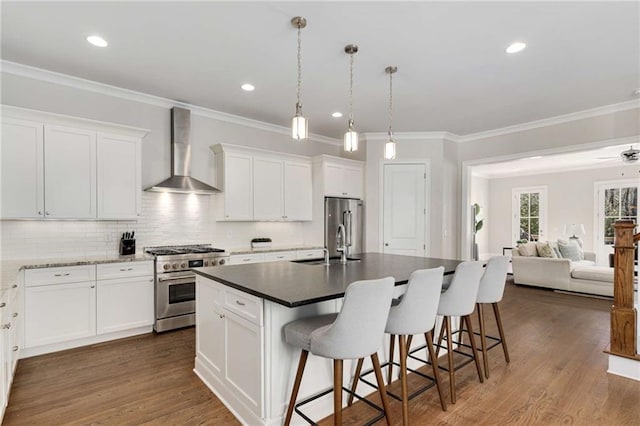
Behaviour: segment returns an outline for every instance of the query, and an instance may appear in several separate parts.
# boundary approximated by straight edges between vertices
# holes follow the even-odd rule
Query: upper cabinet
[[[7,106],[3,106],[1,162],[2,176],[1,187],[2,201],[1,214],[3,219],[39,218],[44,219],[135,219],[139,216],[141,207],[141,141],[146,132],[145,130]]]
[[[327,196],[363,199],[363,169],[362,162],[324,155],[313,158],[317,171],[316,176],[319,176],[323,184],[323,195]]]
[[[212,148],[216,156],[217,177],[218,183],[223,189],[220,199],[218,219],[230,221],[310,221],[312,217],[312,166],[308,158],[229,145],[216,145]]]

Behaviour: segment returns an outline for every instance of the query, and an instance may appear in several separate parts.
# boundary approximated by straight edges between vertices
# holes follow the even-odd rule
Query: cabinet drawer
[[[278,261],[291,260],[295,259],[296,253],[295,251],[287,251],[285,252],[279,252],[265,253],[264,258],[265,256],[265,261],[269,262],[272,261]]]
[[[321,249],[311,249],[309,250],[300,250],[296,251],[296,259],[304,259],[323,258],[324,254],[323,250]]]
[[[141,261],[137,262],[126,262],[103,264],[97,264],[97,279],[125,278],[128,277],[153,275],[153,262],[149,261]]]
[[[95,280],[96,274],[96,269],[95,265],[83,265],[81,266],[58,267],[52,268],[31,269],[25,270],[25,281],[26,287],[54,284],[90,281]]]
[[[228,288],[225,288],[225,308],[233,312],[246,319],[252,323],[258,325],[262,326],[262,299],[260,299],[242,292],[238,292]]]
[[[251,263],[264,262],[264,253],[260,253],[258,254],[242,254],[234,255],[230,256],[230,264],[236,264]]]

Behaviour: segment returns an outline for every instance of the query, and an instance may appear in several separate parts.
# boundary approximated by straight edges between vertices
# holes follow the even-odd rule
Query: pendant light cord
[[[301,27],[302,26],[298,25],[297,32],[297,100],[296,109],[301,108],[300,102],[301,94]]]
[[[390,75],[389,92],[389,123],[388,134],[391,142],[392,138],[392,133],[393,111],[393,90],[392,79],[393,73],[391,72],[388,74]]]
[[[354,55],[352,52],[350,55],[350,89],[349,112],[349,130],[352,130],[353,126],[353,73]]]

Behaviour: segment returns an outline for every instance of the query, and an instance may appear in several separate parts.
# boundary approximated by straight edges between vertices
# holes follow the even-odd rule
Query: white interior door
[[[383,171],[384,186],[383,201],[383,249],[384,253],[418,256],[425,256],[426,182],[426,166],[422,164],[385,164]]]
[[[597,195],[597,217],[595,229],[595,246],[598,264],[608,266],[609,264],[609,254],[613,253],[614,235],[614,230],[613,226],[616,220],[632,220],[638,224],[638,180],[632,179],[605,182],[598,182],[595,184]]]

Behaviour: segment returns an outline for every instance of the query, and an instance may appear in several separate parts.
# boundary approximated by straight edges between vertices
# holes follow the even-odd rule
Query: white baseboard
[[[640,381],[640,361],[634,360],[627,358],[621,357],[614,355],[609,355],[609,367],[607,371],[609,373],[638,381]]]

